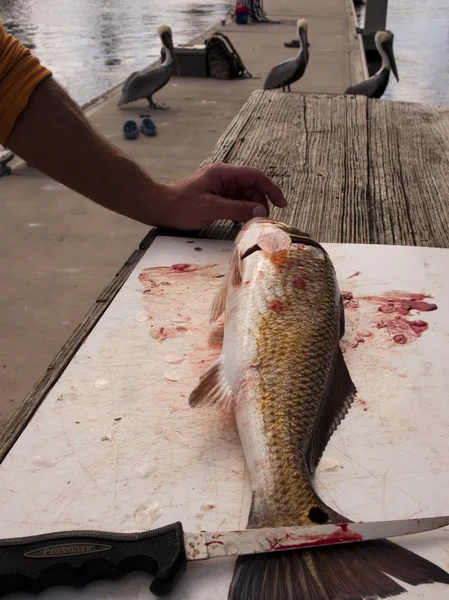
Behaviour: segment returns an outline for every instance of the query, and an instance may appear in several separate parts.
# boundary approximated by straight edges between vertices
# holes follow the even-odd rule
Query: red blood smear
[[[212,540],[214,541],[206,542],[205,545],[208,546],[212,544],[219,545],[224,545],[224,542],[216,540]]]
[[[429,327],[427,321],[419,320],[411,321],[397,314],[394,319],[388,322],[386,326],[393,337],[393,341],[398,344],[405,344],[421,336]]]
[[[408,323],[410,327],[414,332],[416,335],[420,336],[424,331],[428,330],[429,327],[427,321],[417,320],[415,321],[409,321]]]
[[[268,307],[269,309],[274,311],[275,312],[280,312],[286,308],[286,304],[279,300],[273,300],[268,302]]]
[[[420,301],[411,300],[410,302],[411,308],[412,309],[420,311],[432,311],[437,309],[438,308],[436,304]]]
[[[353,295],[352,292],[347,292],[343,291],[342,294],[343,301],[344,300],[351,300],[353,299]]]
[[[338,542],[350,542],[363,541],[363,536],[350,531],[347,524],[337,525],[341,528],[341,533],[335,533],[324,536],[307,536],[302,543],[295,543],[289,544],[287,540],[285,544],[279,540],[272,548],[278,550],[287,549],[300,549],[306,546],[320,546],[327,545]]]
[[[198,265],[186,264],[182,263],[180,264],[175,264],[171,266],[171,269],[176,272],[190,272],[198,270]]]
[[[180,263],[178,264],[174,264],[170,266],[158,267],[150,267],[146,268],[140,273],[139,278],[142,283],[149,281],[151,282],[151,278],[154,278],[154,282],[163,285],[167,285],[167,282],[161,281],[157,278],[173,275],[196,272],[200,273],[204,272],[206,273],[212,268],[216,267],[218,265],[214,264],[200,266],[200,265],[184,263]]]
[[[348,278],[356,277],[356,276],[360,275],[360,271],[356,271],[356,272],[349,276]]]
[[[423,294],[413,294],[406,292],[400,292],[398,291],[386,293],[382,296],[367,296],[361,297],[361,299],[381,304],[378,310],[385,313],[396,312],[405,316],[411,310],[417,310],[426,312],[435,310],[438,308],[436,304],[424,301],[429,297]]]
[[[395,310],[395,308],[393,304],[383,304],[385,305],[381,305],[378,309],[378,311],[385,313],[393,313]]]
[[[188,331],[188,328],[182,326],[178,326],[175,328],[170,328],[160,327],[157,333],[153,334],[153,337],[160,341],[164,341],[165,339],[172,338],[180,337],[184,333]]]

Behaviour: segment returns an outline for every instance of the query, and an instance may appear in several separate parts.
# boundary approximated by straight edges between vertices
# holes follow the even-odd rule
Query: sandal
[[[157,133],[157,129],[155,124],[152,120],[152,119],[148,117],[144,117],[142,120],[140,127],[140,131],[145,135],[150,136],[155,136]]]
[[[289,42],[284,42],[284,46],[288,48],[299,48],[299,40],[295,39],[294,39]]]
[[[4,176],[9,175],[12,173],[12,169],[8,166],[8,163],[15,157],[14,153],[10,151],[2,152],[0,150],[0,177]]]
[[[136,122],[132,120],[129,120],[124,123],[123,127],[123,131],[125,139],[127,139],[131,140],[136,139],[139,133]]]

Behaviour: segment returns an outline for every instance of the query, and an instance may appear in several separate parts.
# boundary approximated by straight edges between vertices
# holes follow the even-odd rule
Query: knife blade
[[[0,598],[11,592],[24,591],[38,593],[49,587],[57,585],[66,585],[81,588],[93,581],[104,578],[116,580],[133,571],[145,571],[155,577],[150,586],[150,591],[156,596],[163,596],[171,591],[179,575],[186,569],[187,561],[204,560],[218,557],[292,550],[317,546],[350,543],[413,534],[449,526],[449,516],[359,523],[346,523],[300,527],[287,527],[250,530],[188,533],[184,531],[180,522],[149,531],[136,533],[115,533],[96,531],[83,531],[61,532],[18,538],[0,540]]]

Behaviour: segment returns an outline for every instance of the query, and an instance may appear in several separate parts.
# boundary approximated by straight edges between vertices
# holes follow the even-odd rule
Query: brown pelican
[[[399,80],[393,49],[393,40],[394,36],[391,31],[378,31],[375,36],[375,41],[377,49],[382,59],[382,65],[376,74],[368,79],[348,88],[344,93],[346,94],[363,95],[372,98],[381,98],[385,91],[389,81],[390,73],[391,69],[398,82]]]
[[[290,85],[302,77],[306,69],[309,57],[307,34],[307,22],[303,19],[297,20],[297,27],[299,43],[299,51],[296,57],[285,61],[272,68],[265,81],[264,86],[265,90],[273,89],[282,87],[284,92],[286,86],[291,92]]]
[[[163,105],[154,102],[152,96],[159,90],[167,84],[173,74],[178,71],[178,64],[176,54],[174,50],[171,27],[164,25],[158,28],[158,34],[165,50],[165,57],[161,66],[155,68],[151,66],[131,74],[124,83],[119,101],[118,106],[147,97],[151,108],[155,109],[160,108],[168,108]]]

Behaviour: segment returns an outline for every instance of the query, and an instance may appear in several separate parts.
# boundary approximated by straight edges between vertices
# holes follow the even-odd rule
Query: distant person
[[[0,22],[0,144],[4,145],[44,173],[100,205],[148,225],[171,227],[181,229],[199,229],[221,218],[244,222],[255,216],[265,216],[269,210],[269,201],[280,207],[286,206],[286,201],[280,189],[258,169],[218,164],[201,169],[185,178],[170,184],[157,183],[131,159],[95,131],[78,106],[53,78],[52,73],[15,38],[6,34]]]

